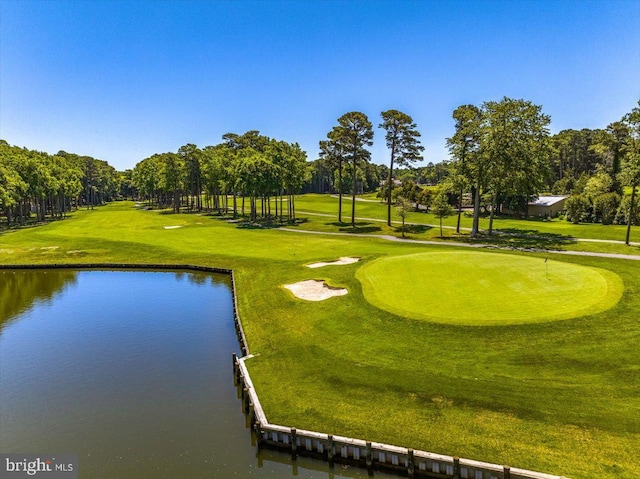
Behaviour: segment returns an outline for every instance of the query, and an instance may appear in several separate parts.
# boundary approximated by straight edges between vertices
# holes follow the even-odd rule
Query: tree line
[[[489,233],[492,232],[494,214],[505,208],[512,212],[527,213],[527,203],[544,190],[558,194],[571,194],[566,203],[567,217],[570,221],[597,221],[607,224],[614,222],[627,224],[627,244],[630,227],[637,215],[636,190],[640,183],[640,104],[618,121],[612,123],[604,130],[565,130],[553,136],[549,135],[548,126],[551,119],[541,111],[541,107],[524,100],[504,98],[500,101],[485,102],[479,107],[472,105],[462,105],[453,112],[455,132],[447,141],[451,157],[447,182],[459,192],[459,211],[461,211],[463,192],[470,192],[473,198],[473,218],[472,237],[477,235],[482,198],[489,206],[490,216]],[[624,186],[632,188],[630,196],[624,196]]]
[[[139,162],[133,169],[120,173],[103,161],[62,151],[54,155],[11,146],[4,141],[0,143],[0,208],[10,224],[24,224],[33,212],[38,221],[61,217],[72,208],[91,207],[119,196],[135,196],[151,205],[181,211],[215,210],[244,216],[247,200],[250,219],[255,222],[259,217],[295,220],[295,194],[301,192],[332,192],[339,196],[338,220],[342,223],[342,197],[377,190],[387,204],[387,222],[391,223],[391,206],[401,198],[429,207],[436,199],[440,210],[444,211],[443,197],[458,208],[458,231],[463,203],[470,200],[473,211],[472,235],[477,236],[480,212],[490,214],[489,233],[493,231],[493,220],[496,214],[507,211],[526,215],[527,203],[543,191],[572,195],[565,204],[569,221],[593,221],[625,223],[630,226],[638,212],[636,197],[640,174],[639,159],[640,103],[621,119],[600,130],[565,130],[553,136],[549,132],[550,117],[542,112],[542,108],[528,101],[506,97],[479,105],[462,105],[453,111],[454,131],[447,143],[451,157],[448,161],[419,168],[412,166],[423,158],[419,132],[412,118],[398,109],[381,112],[379,128],[383,129],[389,154],[388,165],[372,165],[369,148],[373,143],[373,124],[363,112],[346,112],[319,143],[320,157],[309,164],[300,145],[267,137],[254,130],[242,134],[226,133],[219,144],[202,148],[189,143],[172,152],[154,154]],[[430,192],[414,183],[440,184],[440,192]],[[355,225],[356,201],[351,202],[351,224]],[[631,195],[624,195],[625,187],[631,187]]]
[[[120,193],[121,175],[105,161],[60,151],[54,155],[43,152],[11,146],[4,140],[0,140],[0,211],[5,218],[8,226],[21,226],[32,220],[42,222],[48,219],[63,218],[67,212],[80,207],[92,207],[114,199]]]
[[[307,176],[306,154],[297,143],[290,143],[261,135],[258,131],[252,130],[243,134],[227,133],[220,144],[199,148],[193,144],[184,145],[175,153],[171,152],[152,155],[137,164],[132,173],[132,182],[141,198],[152,204],[178,212],[184,209],[191,211],[211,210],[221,212],[232,211],[234,218],[240,214],[245,216],[245,198],[249,203],[248,208],[251,221],[256,221],[259,216],[270,219],[277,218],[290,221],[295,219],[295,202],[294,195],[300,191]]]

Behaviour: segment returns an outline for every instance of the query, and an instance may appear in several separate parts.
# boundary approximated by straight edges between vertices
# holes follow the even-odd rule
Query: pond
[[[233,383],[232,352],[240,353],[233,323],[230,278],[224,275],[195,272],[160,272],[47,269],[43,270],[0,270],[0,453],[78,454],[80,478],[271,478],[367,477],[367,472],[358,468],[331,467],[323,462],[305,458],[292,459],[285,453],[257,449]],[[376,478],[396,477],[375,473]]]

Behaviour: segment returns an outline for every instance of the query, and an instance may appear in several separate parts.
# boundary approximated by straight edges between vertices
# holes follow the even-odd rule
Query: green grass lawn
[[[599,313],[556,321],[498,326],[447,324],[399,315],[374,306],[366,299],[357,273],[380,260],[410,255],[461,251],[451,245],[434,246],[396,242],[357,236],[310,235],[233,223],[216,216],[137,210],[131,202],[119,202],[90,211],[78,211],[65,221],[0,234],[0,264],[26,264],[108,262],[147,263],[190,263],[235,269],[239,306],[253,358],[246,362],[270,422],[371,440],[579,478],[640,478],[640,460],[637,453],[640,436],[640,262],[632,261],[514,252],[501,252],[517,261],[549,257],[567,267],[603,269],[620,278],[625,289],[616,305]],[[323,279],[333,286],[348,288],[349,294],[317,303],[295,299],[282,285],[309,279]],[[309,269],[304,264],[335,259],[341,256],[359,256],[362,261],[349,265]],[[297,209],[318,201],[316,212],[323,204],[315,197],[297,199]],[[509,298],[497,296],[496,311]],[[461,266],[459,276],[472,275]],[[337,230],[344,226],[322,225]]]
[[[356,276],[361,282],[365,298],[375,306],[403,317],[460,325],[495,325],[522,324],[572,318],[602,312],[612,307],[620,300],[624,287],[621,279],[610,271],[553,260],[474,251],[438,252],[384,257],[371,262],[357,270]]]
[[[608,251],[626,254],[640,254],[640,248],[621,245],[595,245],[588,243],[575,243],[574,238],[604,240],[625,241],[626,225],[574,224],[565,220],[556,219],[544,221],[536,218],[520,219],[497,217],[494,221],[494,228],[505,234],[519,234],[525,238],[498,238],[490,241],[504,243],[509,241],[517,245],[521,244],[525,246],[600,251],[604,249]],[[338,206],[338,199],[329,195],[304,195],[296,199],[296,208],[302,212],[330,215],[336,221]],[[356,205],[356,217],[374,220],[367,225],[369,229],[386,230],[382,220],[386,220],[387,208],[385,204],[378,202],[358,201]],[[421,212],[411,212],[405,221],[421,225],[438,225],[440,220],[432,214]],[[432,238],[440,234],[437,228],[414,228],[410,233],[410,237],[418,239]],[[448,227],[445,236],[453,236],[458,214],[443,219],[443,224]],[[351,217],[351,198],[346,196],[343,200],[343,222],[348,223]],[[461,227],[467,229],[462,232],[467,236],[472,225],[472,216],[463,213]],[[631,242],[640,242],[640,227],[632,227]],[[482,217],[480,223],[480,229],[489,229],[489,219]],[[392,207],[392,220],[399,223],[400,219]],[[399,227],[384,232],[400,235]],[[489,241],[485,236],[481,241]]]

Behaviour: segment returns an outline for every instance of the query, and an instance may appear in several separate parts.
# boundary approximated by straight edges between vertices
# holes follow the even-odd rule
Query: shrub
[[[566,201],[565,206],[567,220],[572,222],[576,224],[585,219],[589,212],[591,206],[589,201],[587,197],[582,194],[570,196]]]
[[[619,194],[614,192],[600,194],[594,198],[594,208],[597,216],[599,216],[603,225],[612,224],[621,201],[621,198]]]

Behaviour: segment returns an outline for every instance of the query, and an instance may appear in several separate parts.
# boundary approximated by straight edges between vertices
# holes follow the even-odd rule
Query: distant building
[[[563,210],[567,196],[555,195],[551,196],[540,196],[537,200],[528,203],[528,216],[551,217],[555,217]]]
[[[392,179],[394,187],[398,187],[402,186],[402,181],[397,179]],[[386,179],[382,179],[380,182],[380,186],[382,187],[386,185],[387,181]]]

